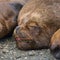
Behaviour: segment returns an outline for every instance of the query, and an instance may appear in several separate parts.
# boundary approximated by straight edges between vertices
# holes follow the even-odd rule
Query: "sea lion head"
[[[32,49],[35,49],[36,45],[36,41],[38,41],[36,39],[38,38],[35,38],[39,36],[39,32],[41,32],[41,28],[38,26],[39,25],[35,23],[37,22],[30,22],[26,24],[29,24],[21,28],[20,26],[17,26],[14,31],[14,35],[17,42],[19,41],[21,43],[16,44],[18,45],[20,49],[26,50],[30,49],[28,50]]]
[[[31,17],[31,16],[23,18],[22,20],[20,15],[19,17],[18,26],[15,28],[14,33],[15,39],[16,41],[20,40],[20,44],[19,42],[16,44],[20,46],[17,46],[21,49],[25,50],[30,49],[28,50],[32,49],[36,49],[34,50],[44,48],[48,48],[49,44],[49,40],[51,35],[53,31],[51,30],[52,31],[50,34],[50,29],[52,28],[49,28],[48,24],[49,26],[48,22],[44,23],[46,22],[44,21],[39,18],[40,14],[36,13],[35,12],[33,17]],[[26,44],[26,48],[25,46]],[[38,15],[38,16],[37,17],[37,15]],[[29,17],[30,17],[30,18],[29,19]],[[55,26],[55,25],[54,24],[54,26]],[[24,46],[21,46],[22,45]],[[30,47],[27,47],[28,46]]]

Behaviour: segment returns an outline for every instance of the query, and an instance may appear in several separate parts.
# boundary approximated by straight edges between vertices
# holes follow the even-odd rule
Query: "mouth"
[[[15,40],[18,41],[22,41],[31,40],[33,39],[28,38],[24,38],[16,37]]]
[[[35,41],[29,38],[23,38],[17,37],[15,38],[17,46],[17,47],[22,50],[29,50],[34,49]]]

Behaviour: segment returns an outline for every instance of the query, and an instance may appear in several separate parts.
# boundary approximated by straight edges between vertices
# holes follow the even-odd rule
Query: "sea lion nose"
[[[16,39],[17,37],[19,39],[20,37],[20,40],[28,40],[29,39],[30,41],[31,37],[28,32],[24,29],[21,29],[18,25],[15,29],[14,34]]]

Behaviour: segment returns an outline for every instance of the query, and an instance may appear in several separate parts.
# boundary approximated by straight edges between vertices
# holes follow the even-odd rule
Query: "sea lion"
[[[19,2],[23,5],[24,5],[29,1],[31,0],[8,0],[11,1]]]
[[[4,37],[5,36],[15,28],[17,24],[17,17],[19,12],[22,7],[23,6],[19,3],[13,2],[0,2],[0,38]]]
[[[45,48],[49,48],[50,42],[50,40],[52,36],[54,33],[55,32],[60,28],[60,0],[32,0],[30,1],[25,5],[24,6],[20,12],[18,18],[18,25],[15,29],[14,31],[14,35],[16,42],[16,43],[19,49],[20,48],[22,50],[38,49]]]
[[[17,19],[19,12],[23,6],[24,4],[25,6],[25,2],[26,3],[30,0],[16,0],[18,1],[14,0],[7,0],[9,1],[5,0],[0,0],[0,38],[4,37],[5,36],[9,33],[16,27],[17,23]]]
[[[60,59],[60,29],[58,29],[53,35],[51,39],[50,46],[51,53],[55,56],[53,57],[56,57],[58,59]]]

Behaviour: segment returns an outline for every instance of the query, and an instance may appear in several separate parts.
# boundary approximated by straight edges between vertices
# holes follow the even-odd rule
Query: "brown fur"
[[[16,40],[16,43],[19,49],[25,50],[36,49],[46,48],[47,47],[48,48],[51,43],[51,45],[50,48],[56,40],[54,42],[54,38],[50,44],[50,41],[50,40],[52,36],[60,27],[60,0],[32,0],[28,2],[22,9],[19,14],[18,19],[18,25],[14,31],[14,35]],[[57,44],[56,42],[55,45]],[[57,34],[56,36],[58,36]],[[59,55],[58,57],[60,57]],[[59,40],[58,41],[59,43]],[[60,48],[59,49],[60,51]]]
[[[58,59],[60,59],[60,29],[58,29],[53,35],[51,39],[50,48],[51,51],[55,58],[56,57]]]
[[[13,29],[17,24],[16,19],[17,21],[16,17],[17,19],[18,13],[20,10],[22,6],[22,5],[16,9],[15,7],[18,6],[16,5],[21,3],[11,2],[0,2],[0,38],[4,37],[6,35],[11,31],[13,30]]]
[[[39,49],[47,47],[49,47],[50,39],[51,38],[53,33],[58,29],[60,28],[60,0],[32,0],[28,2],[22,9],[19,14],[18,21],[18,27],[15,29],[14,34],[16,39],[17,37],[16,42],[17,40],[17,44],[19,48],[24,50],[31,49]]]

